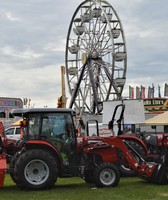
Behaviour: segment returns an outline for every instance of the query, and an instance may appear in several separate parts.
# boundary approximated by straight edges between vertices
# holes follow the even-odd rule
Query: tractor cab
[[[23,116],[23,120],[20,125],[21,125],[23,134],[23,139],[27,147],[31,146],[32,149],[34,144],[37,148],[37,145],[47,148],[49,148],[56,151],[63,163],[66,167],[72,162],[71,157],[74,157],[77,148],[76,144],[77,138],[76,140],[77,133],[74,122],[75,113],[72,109],[54,108],[34,108],[32,109],[17,109],[12,111],[13,116]]]
[[[76,136],[75,127],[73,117],[75,114],[73,110],[69,109],[56,108],[52,109],[40,108],[35,108],[31,109],[16,109],[11,112],[15,116],[19,116],[24,118],[20,122],[20,124],[23,130],[23,135],[24,139],[43,139],[52,140],[52,138],[60,138],[58,139],[67,138],[75,138]]]

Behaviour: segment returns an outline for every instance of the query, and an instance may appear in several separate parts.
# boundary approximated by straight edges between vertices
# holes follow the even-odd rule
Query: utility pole
[[[67,100],[65,88],[65,67],[63,66],[61,66],[61,83],[62,93],[61,97],[58,98],[58,107],[62,108],[66,108],[66,104]]]

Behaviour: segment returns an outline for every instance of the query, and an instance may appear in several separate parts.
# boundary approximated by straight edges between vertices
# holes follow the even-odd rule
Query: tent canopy
[[[168,111],[165,112],[149,119],[145,120],[145,123],[141,125],[146,126],[153,126],[154,125],[159,126],[164,125],[168,125]]]

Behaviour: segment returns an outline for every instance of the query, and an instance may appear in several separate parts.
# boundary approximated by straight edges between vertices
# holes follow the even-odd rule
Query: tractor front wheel
[[[14,176],[16,184],[20,187],[24,189],[46,189],[52,187],[55,183],[57,179],[58,175],[58,168],[57,163],[55,159],[49,152],[39,149],[31,149],[33,150],[28,150],[21,154],[19,158],[17,160],[15,164],[14,171]]]
[[[95,185],[98,187],[112,187],[117,186],[120,180],[120,174],[118,168],[114,165],[110,163],[102,163],[96,167],[94,171],[93,177]]]

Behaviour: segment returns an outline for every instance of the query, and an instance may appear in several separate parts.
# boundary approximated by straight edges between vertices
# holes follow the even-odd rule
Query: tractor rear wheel
[[[13,175],[16,183],[20,188],[27,189],[38,189],[36,190],[43,189],[47,189],[53,186],[54,186],[58,176],[58,168],[56,160],[49,152],[39,149],[32,149],[26,151],[20,155],[20,156],[17,160],[14,167],[14,173]]]
[[[93,174],[93,178],[94,182],[97,187],[112,187],[117,186],[120,180],[120,174],[117,167],[111,163],[102,163],[96,167]]]
[[[14,169],[16,161],[19,157],[20,156],[21,152],[17,152],[12,158],[9,164],[9,172],[11,177],[14,182],[15,184],[16,182],[14,175]]]
[[[84,171],[84,179],[86,183],[91,184],[93,183],[93,176],[94,166],[90,166],[90,168]]]

